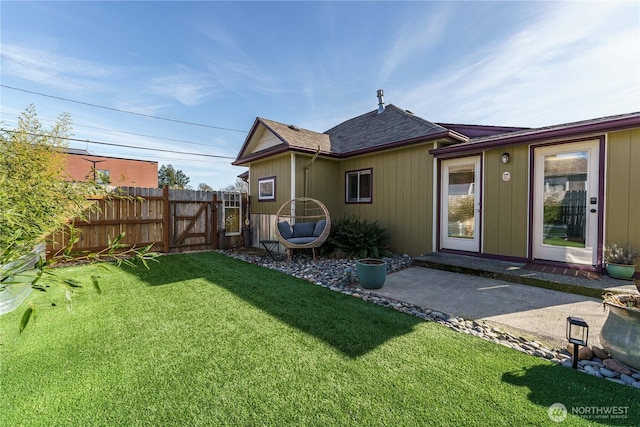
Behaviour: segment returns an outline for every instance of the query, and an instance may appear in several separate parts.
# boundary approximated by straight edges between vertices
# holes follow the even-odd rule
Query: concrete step
[[[464,274],[490,278],[526,285],[566,292],[600,299],[605,292],[629,294],[638,292],[633,281],[617,280],[603,274],[602,279],[593,279],[555,274],[525,269],[526,263],[522,263],[440,252],[416,257],[413,260],[414,265]]]

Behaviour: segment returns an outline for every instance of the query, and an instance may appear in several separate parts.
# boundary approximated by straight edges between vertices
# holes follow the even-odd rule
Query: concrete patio
[[[599,297],[595,297],[606,291],[625,293],[637,293],[634,283],[612,279],[607,276],[601,280],[575,277],[524,270],[522,264],[449,254],[435,254],[424,257],[415,258],[413,267],[388,275],[384,288],[374,291],[381,295],[423,307],[474,320],[483,320],[519,334],[535,338],[554,346],[565,346],[567,341],[565,335],[566,318],[571,315],[583,318],[590,325],[589,344],[599,345],[599,332],[607,316]]]

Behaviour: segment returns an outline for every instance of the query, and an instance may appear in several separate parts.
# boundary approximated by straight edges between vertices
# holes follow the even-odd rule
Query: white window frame
[[[223,192],[223,218],[225,226],[225,236],[229,236],[240,235],[242,232],[242,193],[236,192]],[[227,222],[226,222],[228,210],[237,210],[238,214],[238,231],[229,231],[227,228]]]
[[[345,177],[345,203],[372,203],[373,187],[372,168],[364,169],[346,172]],[[361,180],[360,178],[365,175],[369,175],[369,197],[361,197],[361,190],[360,186]],[[355,197],[351,197],[350,190],[350,180],[354,178],[357,180],[357,193]]]

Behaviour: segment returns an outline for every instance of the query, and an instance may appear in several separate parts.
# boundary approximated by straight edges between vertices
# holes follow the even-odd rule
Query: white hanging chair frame
[[[288,261],[291,257],[291,253],[293,249],[303,249],[312,248],[314,261],[316,258],[316,253],[315,249],[323,244],[327,239],[329,235],[331,227],[331,220],[329,212],[325,205],[316,199],[305,197],[298,197],[290,200],[284,203],[277,212],[276,219],[275,234],[279,242],[286,248]],[[317,238],[310,242],[301,244],[290,242],[281,235],[278,224],[282,222],[287,221],[291,226],[302,223],[309,222],[316,223],[321,220],[325,220],[326,223],[322,232]]]

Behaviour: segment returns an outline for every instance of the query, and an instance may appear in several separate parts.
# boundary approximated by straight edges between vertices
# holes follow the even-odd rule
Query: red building
[[[149,188],[158,188],[158,163],[154,161],[138,160],[113,157],[90,155],[86,151],[82,150],[69,149],[67,153],[67,172],[70,180],[84,182],[94,180],[99,183],[104,183],[102,178],[108,178],[108,183],[117,186],[125,186]]]

